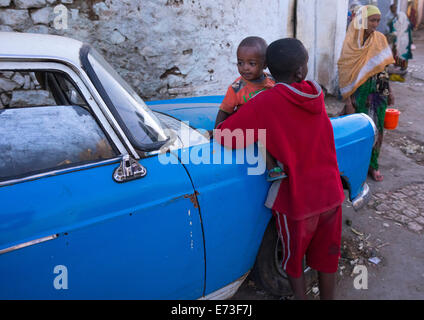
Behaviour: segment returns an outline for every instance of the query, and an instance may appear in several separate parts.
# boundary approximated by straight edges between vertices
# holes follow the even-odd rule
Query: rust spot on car
[[[193,204],[195,208],[199,208],[197,197],[200,194],[196,191],[192,194],[187,194],[178,196],[173,198],[168,201],[168,203],[171,203],[178,200],[179,199],[183,198],[186,199],[190,199],[190,200]]]
[[[193,204],[195,208],[199,208],[197,197],[200,194],[196,191],[192,194],[190,194],[184,195],[184,198],[189,198],[190,200]]]

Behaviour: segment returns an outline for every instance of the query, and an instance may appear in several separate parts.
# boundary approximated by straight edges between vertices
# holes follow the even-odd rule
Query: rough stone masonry
[[[238,44],[244,37],[252,35],[261,36],[269,42],[284,36],[282,1],[252,0],[109,0],[102,1],[95,0],[0,0],[0,31],[14,31],[63,35],[89,43],[101,53],[113,66],[138,92],[144,99],[155,99],[189,95],[210,95],[225,94],[227,86],[238,76],[235,53]],[[54,28],[61,13],[60,8],[66,8],[67,25],[65,29]]]

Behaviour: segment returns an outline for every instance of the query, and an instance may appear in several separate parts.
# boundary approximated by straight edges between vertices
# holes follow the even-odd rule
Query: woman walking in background
[[[408,65],[408,60],[412,59],[411,44],[412,46],[412,29],[411,24],[407,16],[404,12],[399,12],[391,22],[389,26],[390,28],[390,34],[393,35],[393,45],[392,50],[396,61],[395,66],[401,67],[401,72],[406,72]]]
[[[383,176],[379,170],[378,160],[383,139],[384,119],[387,106],[394,103],[394,98],[391,92],[389,84],[389,75],[385,70],[387,66],[395,62],[393,58],[392,51],[384,35],[376,30],[380,22],[381,16],[381,11],[375,6],[369,5],[361,8],[350,25],[343,46],[341,56],[338,62],[339,80],[340,91],[346,103],[346,113],[366,113],[372,118],[376,125],[378,130],[378,134],[377,141],[372,151],[369,173],[375,181],[383,181]]]

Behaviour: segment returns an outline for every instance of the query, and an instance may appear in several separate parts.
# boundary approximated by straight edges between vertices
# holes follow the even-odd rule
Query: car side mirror
[[[115,182],[122,183],[141,178],[147,174],[147,170],[137,161],[128,155],[124,155],[118,168],[116,168],[113,174],[113,178]]]

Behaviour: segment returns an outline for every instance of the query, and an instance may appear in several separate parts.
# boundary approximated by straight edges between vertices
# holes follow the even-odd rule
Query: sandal
[[[269,170],[268,169],[267,180],[269,182],[271,182],[282,179],[287,177],[286,173],[279,167],[275,167]],[[279,173],[279,175],[273,176],[270,175],[273,173]]]

